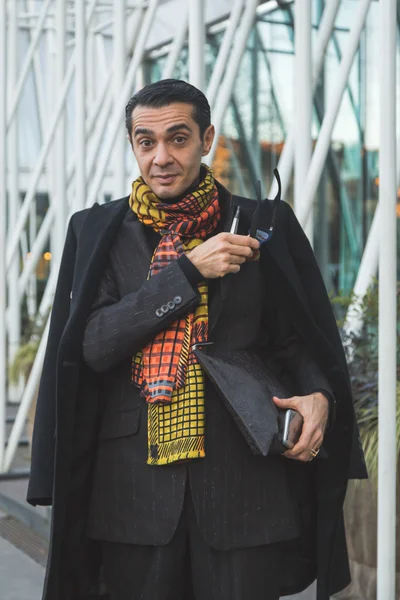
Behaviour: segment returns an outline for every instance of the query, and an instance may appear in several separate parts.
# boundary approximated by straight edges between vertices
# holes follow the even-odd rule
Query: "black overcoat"
[[[96,544],[84,535],[100,414],[95,373],[89,369],[82,359],[82,338],[91,308],[112,244],[128,208],[128,197],[103,205],[97,205],[73,215],[69,225],[53,307],[49,337],[38,398],[33,441],[31,473],[27,500],[34,505],[52,505],[51,539],[43,599],[48,600],[77,600],[76,592],[73,598],[67,590],[80,589],[80,600],[105,600],[104,590],[92,585],[97,578],[100,563]],[[342,509],[348,478],[366,478],[366,470],[354,415],[348,371],[339,333],[322,278],[311,247],[288,203],[281,202],[278,208],[275,232],[270,242],[263,245],[260,259],[267,278],[292,323],[329,381],[336,398],[336,415],[334,425],[326,435],[324,444],[328,457],[317,465],[318,513],[317,518],[318,600],[328,600],[329,595],[349,584],[349,572],[343,522]],[[262,209],[260,228],[267,229],[271,216],[271,202],[264,202]],[[244,214],[252,213],[254,201],[234,196],[231,200],[240,205]],[[76,581],[74,585],[64,585],[72,580]],[[219,309],[223,310],[223,295]],[[220,192],[229,195],[221,186]]]

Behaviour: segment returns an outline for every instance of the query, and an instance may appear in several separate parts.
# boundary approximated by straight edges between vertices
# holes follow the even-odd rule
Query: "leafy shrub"
[[[346,296],[338,296],[331,299],[337,318],[348,360],[356,416],[360,430],[367,466],[371,479],[376,481],[378,469],[378,319],[379,304],[378,282],[374,281],[363,299],[355,298],[354,294]],[[343,326],[345,315],[349,306],[354,300],[356,304],[356,309],[362,317],[363,325],[360,333],[356,335],[345,333]],[[400,451],[400,325],[398,320],[397,325],[397,444],[398,454]],[[400,286],[398,286],[397,295],[397,314],[399,320],[400,314]]]

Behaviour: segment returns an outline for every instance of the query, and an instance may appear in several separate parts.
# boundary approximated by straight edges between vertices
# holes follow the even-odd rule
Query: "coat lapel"
[[[209,304],[209,333],[211,333],[215,327],[222,312],[224,301],[227,295],[231,278],[224,277],[216,280],[211,284],[215,286],[211,302]],[[232,196],[222,185],[217,184],[219,195],[221,214],[221,221],[220,223],[219,232],[229,232],[232,223],[234,207],[232,201]]]

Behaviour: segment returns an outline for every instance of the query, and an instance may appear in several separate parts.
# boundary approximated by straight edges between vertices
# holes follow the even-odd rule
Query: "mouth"
[[[176,174],[168,174],[164,175],[157,175],[153,177],[163,185],[168,185],[174,182],[178,175]]]

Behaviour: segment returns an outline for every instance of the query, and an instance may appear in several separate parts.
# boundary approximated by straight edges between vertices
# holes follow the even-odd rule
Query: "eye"
[[[179,145],[181,145],[185,143],[187,138],[185,136],[179,135],[174,138],[174,142],[175,142]]]
[[[144,148],[150,148],[152,144],[152,141],[149,139],[144,139],[139,142],[139,145]]]

